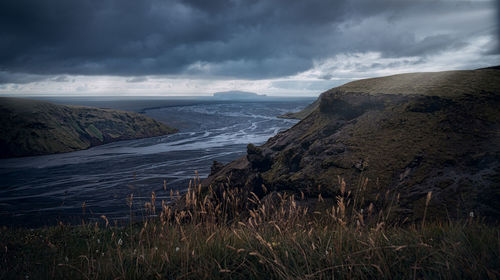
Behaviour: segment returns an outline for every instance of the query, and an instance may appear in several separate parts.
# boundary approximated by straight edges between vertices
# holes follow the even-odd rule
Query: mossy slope
[[[279,134],[260,147],[249,146],[247,156],[225,166],[208,178],[203,184],[219,184],[229,177],[232,183],[258,191],[262,183],[270,190],[287,190],[316,196],[319,185],[323,195],[335,196],[338,192],[338,176],[345,178],[353,186],[362,177],[368,178],[370,182],[367,192],[374,196],[382,191],[390,190],[400,194],[401,206],[399,210],[402,214],[414,214],[418,217],[427,193],[433,191],[430,215],[451,217],[465,215],[472,211],[488,217],[500,217],[500,154],[500,71],[495,69],[430,73],[413,73],[355,81],[325,92],[321,95],[314,108],[303,120],[289,130]]]
[[[17,98],[2,98],[0,100],[0,152],[0,157],[28,156],[75,151],[110,142],[121,140],[150,137],[172,133],[176,130],[145,116],[136,113],[87,107],[58,105],[46,102]]]

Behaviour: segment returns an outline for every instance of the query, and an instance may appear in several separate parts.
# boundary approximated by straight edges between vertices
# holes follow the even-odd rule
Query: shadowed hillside
[[[431,215],[452,217],[467,215],[472,212],[491,217],[499,217],[500,211],[497,202],[500,196],[500,71],[492,69],[405,74],[355,81],[324,92],[316,102],[297,115],[302,121],[287,131],[279,134],[260,147],[249,145],[247,155],[217,170],[205,181],[204,185],[219,185],[229,178],[233,184],[257,192],[263,183],[269,190],[302,192],[310,196],[316,196],[319,188],[324,196],[334,197],[339,193],[338,175],[353,184],[362,178],[369,178],[367,202],[373,201],[379,192],[389,190],[398,193],[401,202],[398,214],[421,216],[426,194],[432,190],[433,198],[430,205]]]
[[[176,130],[145,116],[136,113],[87,107],[58,105],[47,102],[16,98],[2,98],[0,100],[0,132],[0,157],[26,156],[75,151],[115,141],[158,136],[175,132]]]

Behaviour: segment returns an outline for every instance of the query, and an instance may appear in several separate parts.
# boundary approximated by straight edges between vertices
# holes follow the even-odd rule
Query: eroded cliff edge
[[[421,215],[427,192],[432,191],[431,215],[452,217],[465,215],[470,212],[489,217],[500,217],[500,131],[500,71],[495,69],[405,74],[355,81],[322,93],[311,112],[292,128],[275,136],[259,147],[249,144],[247,155],[222,167],[214,167],[210,176],[202,183],[206,186],[229,183],[233,186],[245,188],[263,197],[262,184],[271,191],[303,192],[311,197],[318,196],[318,185],[324,197],[334,197],[339,191],[338,176],[346,179],[348,187],[355,188],[361,178],[369,178],[367,202],[388,191],[400,194],[400,206],[398,210],[401,214]]]
[[[48,102],[17,98],[0,97],[0,158],[6,157],[27,156],[76,151],[99,145],[116,141],[158,136],[173,133],[177,130],[143,115],[131,112],[94,108],[90,107],[57,105]]]

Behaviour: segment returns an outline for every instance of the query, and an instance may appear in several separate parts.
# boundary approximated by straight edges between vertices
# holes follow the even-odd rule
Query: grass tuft
[[[162,201],[158,209],[157,194],[152,193],[151,202],[146,203],[145,210],[148,214],[141,222],[130,223],[127,227],[113,226],[104,215],[98,223],[75,226],[61,224],[57,226],[31,230],[3,228],[0,232],[0,279],[134,279],[138,278],[167,279],[329,279],[337,278],[360,279],[388,278],[407,279],[437,278],[442,279],[472,278],[497,279],[500,275],[500,227],[482,222],[476,217],[452,221],[433,220],[409,223],[405,218],[392,214],[398,209],[398,194],[382,193],[376,201],[365,201],[363,193],[369,181],[363,180],[353,188],[349,188],[343,179],[339,177],[339,193],[334,199],[323,197],[320,192],[317,198],[307,198],[304,194],[268,193],[266,187],[262,185],[263,196],[238,188],[232,188],[230,182],[204,190],[197,177],[174,207]],[[133,195],[127,199],[128,206],[133,207]],[[173,195],[164,185],[164,193]],[[429,193],[425,205],[433,196]]]

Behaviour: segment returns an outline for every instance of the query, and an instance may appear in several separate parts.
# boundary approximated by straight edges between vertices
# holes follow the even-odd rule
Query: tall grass
[[[99,223],[76,226],[63,225],[33,230],[21,229],[2,229],[0,236],[0,278],[11,279],[135,279],[140,278],[163,279],[220,279],[363,279],[386,278],[407,279],[438,278],[442,279],[475,278],[496,279],[500,274],[500,229],[497,225],[485,224],[476,219],[410,222],[394,214],[398,206],[398,194],[382,193],[373,201],[366,201],[364,194],[369,183],[365,178],[351,189],[341,177],[337,183],[339,191],[336,197],[323,198],[320,188],[316,198],[307,197],[302,193],[271,193],[263,186],[259,196],[249,190],[232,187],[229,181],[216,187],[202,188],[199,179],[195,177],[184,196],[170,192],[172,197],[178,197],[178,202],[174,205],[156,201],[157,197],[154,192],[144,207],[147,214],[142,221],[125,227],[113,226],[104,215]],[[128,204],[132,209],[133,197],[129,197]],[[430,193],[426,200],[426,206],[433,197]]]

